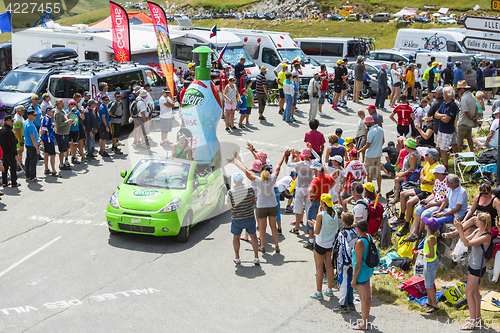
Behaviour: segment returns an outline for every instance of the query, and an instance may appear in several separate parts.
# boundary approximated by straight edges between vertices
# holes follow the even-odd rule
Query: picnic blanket
[[[422,306],[424,306],[427,304],[428,298],[427,296],[424,296],[420,298],[417,298],[411,295],[409,295],[409,301],[412,302],[416,303]],[[436,299],[438,303],[441,297],[444,293],[446,291],[441,291],[436,293]]]
[[[481,300],[481,309],[483,310],[496,312],[500,312],[500,307],[493,305],[491,301],[493,297],[494,298],[500,300],[500,293],[492,291],[490,291],[487,295],[483,296]]]

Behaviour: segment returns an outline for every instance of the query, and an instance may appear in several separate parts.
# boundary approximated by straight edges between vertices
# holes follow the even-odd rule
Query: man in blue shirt
[[[453,86],[455,90],[458,83],[458,82],[464,80],[464,75],[463,71],[461,67],[462,65],[460,61],[457,61],[455,64],[455,68],[453,71]]]
[[[74,120],[70,127],[69,137],[70,145],[70,149],[72,157],[71,162],[74,164],[80,164],[76,157],[76,152],[79,140],[79,123],[81,120],[81,114],[77,106],[77,102],[72,98],[68,103],[68,109],[66,112],[69,119]]]
[[[38,160],[38,156],[40,153],[38,145],[39,136],[38,135],[38,131],[33,123],[38,113],[34,110],[30,110],[28,113],[28,120],[24,122],[23,126],[23,130],[26,150],[27,153],[25,161],[25,172],[27,181],[37,182],[41,181],[36,177],[36,168]]]
[[[465,216],[468,209],[467,193],[465,189],[461,186],[459,177],[454,174],[448,175],[446,180],[447,184],[451,191],[449,191],[447,196],[441,204],[439,209],[432,214],[436,221],[439,225],[441,227],[443,223],[448,223],[453,222],[454,217],[461,221]]]
[[[367,182],[371,182],[374,175],[378,176],[377,177],[378,192],[381,193],[381,182],[382,178],[380,170],[381,161],[382,153],[382,149],[384,142],[384,130],[376,124],[372,116],[366,116],[364,120],[365,125],[368,129],[367,137],[365,146],[360,149],[357,153],[362,153],[366,151],[365,156],[365,165],[368,173],[367,178]]]
[[[41,141],[43,142],[44,150],[44,158],[45,174],[51,174],[52,176],[60,178],[62,175],[58,174],[55,168],[55,159],[56,155],[55,146],[55,139],[52,118],[54,114],[54,110],[52,106],[48,106],[46,109],[46,113],[42,119],[41,124],[40,132],[41,136]],[[49,157],[50,159],[50,163],[52,171],[50,171],[49,166]]]
[[[102,102],[99,108],[99,123],[100,125],[99,130],[100,138],[99,142],[100,148],[99,154],[103,157],[111,157],[105,150],[105,143],[109,136],[110,129],[109,114],[107,107],[109,103],[109,98],[105,94],[102,98]]]
[[[436,141],[436,147],[440,153],[442,159],[442,163],[448,169],[448,157],[447,152],[451,144],[456,146],[456,142],[452,142],[453,135],[456,131],[455,126],[455,120],[458,114],[458,107],[454,100],[455,92],[451,86],[446,86],[443,90],[444,101],[435,114],[435,118],[439,120],[438,133]]]
[[[30,107],[28,107],[28,111],[33,110],[37,111],[36,112],[36,116],[34,121],[33,122],[37,130],[37,132],[39,132],[41,125],[42,114],[40,106],[38,105],[39,99],[38,95],[34,94],[31,97],[31,103],[32,103]],[[39,156],[39,160],[43,160],[43,157]]]

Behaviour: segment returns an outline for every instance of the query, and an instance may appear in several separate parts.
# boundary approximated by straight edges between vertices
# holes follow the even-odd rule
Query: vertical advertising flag
[[[130,38],[129,22],[127,14],[123,7],[113,1],[109,1],[110,5],[111,17],[112,25],[113,47],[113,51],[115,54],[115,60],[119,62],[127,62],[131,61]]]
[[[162,7],[152,2],[148,1],[148,3],[157,39],[158,49],[158,57],[161,68],[172,96],[173,96],[174,92],[173,65],[173,59],[171,49],[171,44],[166,16]]]

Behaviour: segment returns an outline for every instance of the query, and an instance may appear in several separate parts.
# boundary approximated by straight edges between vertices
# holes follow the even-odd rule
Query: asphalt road
[[[250,244],[243,242],[241,249],[242,265],[234,265],[229,212],[199,224],[191,230],[189,242],[181,244],[174,239],[137,235],[110,236],[105,221],[105,211],[110,196],[121,181],[120,171],[128,169],[143,155],[165,156],[166,152],[159,144],[159,132],[152,132],[153,148],[150,152],[132,149],[130,138],[123,138],[125,154],[74,167],[72,171],[62,171],[63,178],[43,177],[43,165],[39,163],[38,174],[44,180],[38,184],[28,184],[22,179],[20,189],[6,188],[0,204],[0,332],[234,332],[316,332],[320,330],[349,331],[349,322],[360,318],[359,312],[343,316],[330,310],[339,303],[337,296],[320,301],[312,300],[307,296],[315,290],[313,253],[301,246],[307,240],[302,231],[300,237],[287,233],[293,215],[283,215],[283,234],[280,238],[281,254],[270,252],[261,255],[261,266],[253,266]],[[246,141],[252,142],[258,150],[265,151],[273,163],[277,163],[279,157],[287,147],[303,148],[304,133],[308,130],[306,112],[297,114],[298,122],[290,125],[283,122],[277,112],[277,107],[268,107],[265,113],[268,122],[258,122],[256,112],[250,116],[254,127],[231,134],[225,133],[223,124],[219,122],[218,133],[225,159],[236,149],[241,151],[245,162],[250,163],[250,155],[244,148]],[[374,300],[371,319],[381,332],[420,331],[456,331],[457,327],[390,305],[386,305]],[[350,108],[336,112],[328,106],[324,109],[329,116],[321,117],[320,131],[327,136],[338,127],[344,128],[344,138],[355,134],[358,108],[366,108],[373,100],[361,105],[349,104]],[[389,123],[387,112],[385,126],[386,140],[395,139],[395,125]],[[391,181],[384,180],[383,191],[391,189]],[[226,174],[234,172],[234,165],[225,168]],[[308,104],[299,104],[300,109],[306,111]],[[287,175],[290,171],[285,167],[280,176]],[[274,246],[268,243],[267,247],[270,251]],[[268,231],[268,242],[273,240]]]

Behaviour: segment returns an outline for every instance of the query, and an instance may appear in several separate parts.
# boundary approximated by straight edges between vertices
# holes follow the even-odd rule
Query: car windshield
[[[295,60],[293,59],[299,58],[307,63],[309,62],[309,59],[303,52],[300,48],[294,49],[296,48],[292,49],[278,49],[278,53],[279,53],[282,59],[286,58],[290,61]]]
[[[224,62],[232,64],[233,66],[237,64],[240,60],[241,58],[245,58],[244,68],[256,66],[254,62],[243,47],[237,47],[235,48],[227,48],[222,58]],[[220,52],[222,49],[221,47],[218,51]]]
[[[37,87],[39,83],[44,77],[45,73],[36,72],[14,71],[10,71],[4,78],[0,83],[0,91],[10,91],[24,93],[35,93]]]
[[[140,186],[165,188],[168,189],[185,189],[187,185],[189,172],[191,165],[190,163],[186,163],[166,160],[158,160],[144,159],[139,162],[135,168],[134,168],[126,182],[126,184]]]

